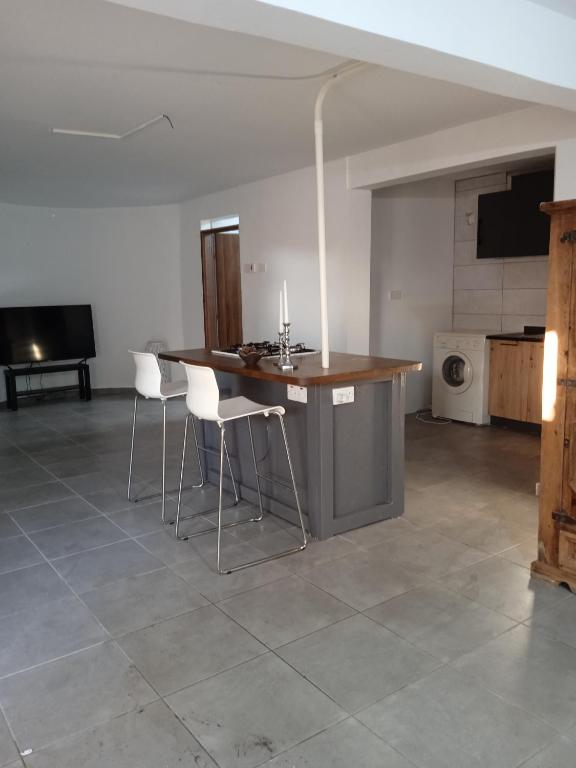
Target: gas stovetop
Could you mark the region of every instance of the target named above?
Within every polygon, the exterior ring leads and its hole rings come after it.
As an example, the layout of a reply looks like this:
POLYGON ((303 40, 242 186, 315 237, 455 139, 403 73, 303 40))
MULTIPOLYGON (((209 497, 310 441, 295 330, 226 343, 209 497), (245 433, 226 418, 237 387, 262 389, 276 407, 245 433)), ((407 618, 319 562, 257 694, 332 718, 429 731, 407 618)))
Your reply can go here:
MULTIPOLYGON (((264 357, 279 357, 280 353, 280 349, 279 344, 275 342, 264 341, 262 342, 249 342, 243 345, 234 345, 222 350, 212 350, 212 353, 222 355, 237 357, 239 349, 243 346, 252 346, 259 350, 264 350, 264 357)), ((318 354, 318 351, 307 347, 305 343, 298 343, 289 347, 292 355, 307 355, 318 354)))

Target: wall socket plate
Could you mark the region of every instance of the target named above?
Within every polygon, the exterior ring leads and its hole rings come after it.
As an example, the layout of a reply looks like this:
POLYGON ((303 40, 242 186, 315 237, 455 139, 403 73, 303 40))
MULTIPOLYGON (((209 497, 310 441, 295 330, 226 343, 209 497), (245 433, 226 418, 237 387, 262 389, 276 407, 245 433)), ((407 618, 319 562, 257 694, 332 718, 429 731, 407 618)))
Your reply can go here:
POLYGON ((332 397, 333 405, 339 405, 353 403, 355 397, 354 386, 348 386, 350 387, 332 388, 332 397))
POLYGON ((244 273, 258 273, 267 272, 267 263, 244 263, 244 273))
POLYGON ((289 384, 287 386, 287 396, 288 400, 290 400, 303 403, 307 403, 307 387, 289 384))

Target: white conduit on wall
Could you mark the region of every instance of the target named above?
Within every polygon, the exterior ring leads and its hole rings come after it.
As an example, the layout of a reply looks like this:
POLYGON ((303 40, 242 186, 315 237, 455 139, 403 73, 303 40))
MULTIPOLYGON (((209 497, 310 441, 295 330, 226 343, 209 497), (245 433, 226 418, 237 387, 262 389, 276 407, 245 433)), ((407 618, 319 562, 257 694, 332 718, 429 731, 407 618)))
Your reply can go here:
POLYGON ((318 233, 318 248, 320 291, 321 339, 322 368, 329 368, 329 337, 327 285, 326 250, 325 197, 324 180, 323 126, 322 115, 323 102, 328 91, 336 81, 370 65, 358 62, 332 74, 331 78, 323 84, 317 96, 315 105, 314 116, 315 149, 316 169, 317 201, 318 233))

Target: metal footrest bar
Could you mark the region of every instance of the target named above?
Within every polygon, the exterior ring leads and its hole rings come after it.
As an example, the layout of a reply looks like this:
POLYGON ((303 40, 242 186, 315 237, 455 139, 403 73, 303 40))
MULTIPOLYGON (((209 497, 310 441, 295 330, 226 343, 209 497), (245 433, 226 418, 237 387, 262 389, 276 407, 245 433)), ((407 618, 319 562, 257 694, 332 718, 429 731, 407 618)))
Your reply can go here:
POLYGON ((273 478, 270 476, 262 474, 258 472, 256 476, 260 479, 285 488, 294 494, 295 493, 294 489, 291 484, 281 480, 273 478))
MULTIPOLYGON (((255 518, 249 518, 224 524, 220 526, 221 530, 249 523, 259 522, 262 518, 260 516, 255 518)), ((195 538, 195 537, 218 531, 218 526, 215 524, 213 528, 203 530, 190 533, 185 536, 176 537, 180 540, 185 541, 191 538, 195 538)), ((194 515, 187 518, 180 518, 181 520, 188 519, 199 515, 194 515)), ((223 508, 223 511, 230 508, 230 507, 227 508, 223 508)))
MULTIPOLYGON (((230 574, 250 567, 268 562, 293 554, 295 554, 306 549, 307 544, 302 544, 289 550, 282 551, 281 553, 271 555, 230 568, 224 569, 219 569, 219 573, 224 574, 230 574)), ((227 526, 222 526, 223 528, 227 526)))

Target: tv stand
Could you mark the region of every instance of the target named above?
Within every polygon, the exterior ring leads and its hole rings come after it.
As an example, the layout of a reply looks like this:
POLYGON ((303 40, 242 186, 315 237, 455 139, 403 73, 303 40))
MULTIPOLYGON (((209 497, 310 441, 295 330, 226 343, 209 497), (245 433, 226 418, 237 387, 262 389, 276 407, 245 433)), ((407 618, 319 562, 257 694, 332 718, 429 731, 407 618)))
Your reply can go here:
POLYGON ((4 371, 6 388, 7 408, 14 411, 18 410, 18 398, 35 396, 51 392, 59 392, 78 389, 80 400, 91 400, 91 391, 89 365, 85 360, 77 363, 48 365, 20 368, 16 369, 10 368, 4 371), (32 389, 17 392, 16 383, 16 377, 64 372, 78 371, 78 385, 71 385, 32 389))

